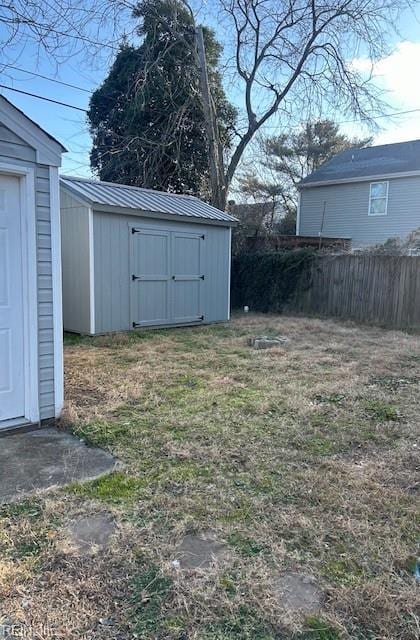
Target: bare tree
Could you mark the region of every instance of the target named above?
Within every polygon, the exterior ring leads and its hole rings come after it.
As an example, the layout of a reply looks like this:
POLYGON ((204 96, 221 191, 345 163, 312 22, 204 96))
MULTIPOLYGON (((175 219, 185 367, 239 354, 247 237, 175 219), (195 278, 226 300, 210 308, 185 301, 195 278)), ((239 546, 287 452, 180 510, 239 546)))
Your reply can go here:
MULTIPOLYGON (((227 54, 231 53, 235 69, 234 81, 241 88, 244 106, 245 126, 238 134, 238 142, 229 160, 224 176, 224 200, 246 149, 257 132, 276 114, 280 114, 286 122, 291 113, 308 114, 308 104, 322 104, 324 109, 354 114, 365 121, 383 110, 384 104, 377 89, 370 80, 359 73, 350 61, 360 49, 373 61, 388 52, 389 35, 398 21, 398 13, 412 5, 411 0, 216 0, 224 30, 234 42, 229 53, 229 39, 227 54)), ((214 201, 220 201, 220 197, 213 197, 214 201)))
POLYGON ((0 0, 0 43, 2 54, 0 62, 0 68, 7 68, 9 63, 18 60, 26 45, 34 45, 39 55, 48 55, 59 61, 82 50, 94 51, 100 49, 117 50, 120 39, 119 27, 123 24, 127 24, 126 19, 132 14, 133 6, 127 0, 0 0))

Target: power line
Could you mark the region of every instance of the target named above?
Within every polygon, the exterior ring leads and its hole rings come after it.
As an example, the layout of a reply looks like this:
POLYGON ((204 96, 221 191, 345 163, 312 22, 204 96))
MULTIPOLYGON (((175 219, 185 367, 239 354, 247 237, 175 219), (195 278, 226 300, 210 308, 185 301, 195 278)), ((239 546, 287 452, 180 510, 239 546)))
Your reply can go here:
MULTIPOLYGON (((414 109, 402 111, 397 111, 387 114, 382 114, 377 116, 373 116, 372 119, 377 120, 375 119, 384 118, 391 118, 398 115, 406 115, 412 113, 419 112, 420 108, 414 108, 414 109)), ((358 123, 361 121, 357 120, 349 120, 345 121, 338 122, 336 123, 340 125, 343 124, 354 123, 358 123)))
POLYGON ((80 107, 59 101, 43 96, 22 90, 6 86, 7 85, 0 84, 0 88, 6 89, 12 91, 29 96, 35 98, 53 103, 66 107, 70 108, 87 113, 87 110, 80 107))
MULTIPOLYGON (((371 116, 371 120, 376 120, 382 118, 392 118, 395 116, 403 115, 407 115, 413 113, 420 112, 420 107, 412 109, 401 111, 395 111, 391 113, 376 115, 378 116, 371 116)), ((338 125, 349 124, 355 123, 356 124, 362 124, 361 120, 354 119, 350 120, 338 121, 334 123, 338 125)), ((301 121, 289 127, 290 128, 296 129, 299 127, 306 124, 308 121, 301 121)), ((263 126, 264 129, 280 129, 283 125, 279 124, 277 125, 263 126)), ((325 118, 328 116, 322 116, 325 118)))
POLYGON ((53 78, 40 74, 36 72, 20 68, 10 64, 6 64, 2 67, 12 69, 37 77, 44 79, 48 81, 81 91, 91 94, 92 93, 90 90, 53 78))
MULTIPOLYGON (((25 95, 57 104, 87 113, 87 110, 80 107, 59 101, 43 96, 15 88, 0 84, 0 88, 20 93, 25 95)), ((12 65, 4 65, 4 67, 10 68, 59 84, 91 94, 92 92, 84 88, 49 77, 41 74, 16 67, 12 65)), ((372 116, 371 119, 375 120, 383 118, 391 118, 397 116, 410 114, 420 112, 420 107, 408 110, 395 111, 391 113, 372 116)), ((361 124, 360 120, 353 119, 354 120, 339 121, 335 123, 338 125, 349 124, 361 124)), ((279 124, 277 125, 264 126, 263 129, 279 129, 283 126, 279 124)), ((306 124, 306 121, 302 121, 291 127, 296 129, 298 126, 306 124)))

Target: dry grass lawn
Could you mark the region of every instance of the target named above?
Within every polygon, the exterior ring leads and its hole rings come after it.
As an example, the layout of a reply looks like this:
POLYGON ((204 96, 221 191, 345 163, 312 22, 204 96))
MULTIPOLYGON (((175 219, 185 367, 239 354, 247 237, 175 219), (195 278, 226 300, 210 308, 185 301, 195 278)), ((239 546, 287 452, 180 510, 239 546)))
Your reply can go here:
POLYGON ((121 462, 120 470, 100 480, 33 497, 0 510, 0 613, 11 622, 25 622, 40 634, 34 637, 75 639, 268 640, 292 638, 302 640, 412 640, 420 638, 419 587, 413 576, 419 536, 419 484, 420 337, 373 328, 313 319, 253 315, 235 318, 230 325, 155 331, 95 338, 68 338, 65 351, 66 395, 65 424, 87 441, 110 450, 121 462), (66 549, 62 539, 66 524, 80 516, 107 511, 113 513, 119 529, 110 546, 93 555, 81 556, 66 549), (287 571, 313 577, 323 594, 322 609, 314 615, 301 615, 286 608, 276 585, 287 571), (184 571, 177 566, 177 548, 185 535, 209 531, 227 548, 221 561, 206 569, 184 571), (247 346, 246 337, 259 334, 282 334, 291 339, 285 348, 256 352, 247 346))

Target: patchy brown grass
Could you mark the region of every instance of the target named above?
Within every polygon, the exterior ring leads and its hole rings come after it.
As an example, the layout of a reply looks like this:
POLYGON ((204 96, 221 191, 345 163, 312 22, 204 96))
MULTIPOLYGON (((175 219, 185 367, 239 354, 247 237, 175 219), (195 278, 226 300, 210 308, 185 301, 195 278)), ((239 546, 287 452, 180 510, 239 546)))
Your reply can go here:
POLYGON ((412 575, 412 562, 418 553, 418 495, 419 489, 418 420, 420 400, 420 338, 401 333, 313 319, 250 315, 236 318, 227 326, 154 331, 70 341, 66 348, 66 425, 88 441, 111 450, 121 461, 124 469, 107 478, 37 498, 0 511, 0 613, 12 620, 39 625, 47 619, 56 638, 147 638, 214 640, 295 638, 317 640, 355 639, 414 640, 420 633, 418 588, 412 575), (70 519, 106 508, 118 519, 118 535, 108 550, 84 559, 60 552, 63 527, 70 519), (275 588, 276 579, 285 570, 314 576, 326 595, 318 618, 308 618, 284 613, 275 588), (212 529, 230 550, 221 563, 205 571, 179 572, 172 563, 183 535, 212 529), (246 337, 262 333, 287 335, 290 340, 285 348, 256 352, 247 346, 246 337))

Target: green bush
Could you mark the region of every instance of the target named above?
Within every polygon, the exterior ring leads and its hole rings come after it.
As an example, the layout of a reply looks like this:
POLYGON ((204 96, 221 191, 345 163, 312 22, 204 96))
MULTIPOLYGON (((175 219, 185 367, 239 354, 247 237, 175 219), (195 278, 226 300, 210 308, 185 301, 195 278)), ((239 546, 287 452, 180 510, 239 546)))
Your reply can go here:
POLYGON ((300 249, 295 251, 242 253, 234 258, 232 264, 232 284, 231 295, 233 308, 241 308, 247 304, 252 311, 265 312, 281 312, 293 296, 298 286, 305 286, 305 280, 310 272, 309 267, 315 256, 315 251, 311 249, 300 249))

